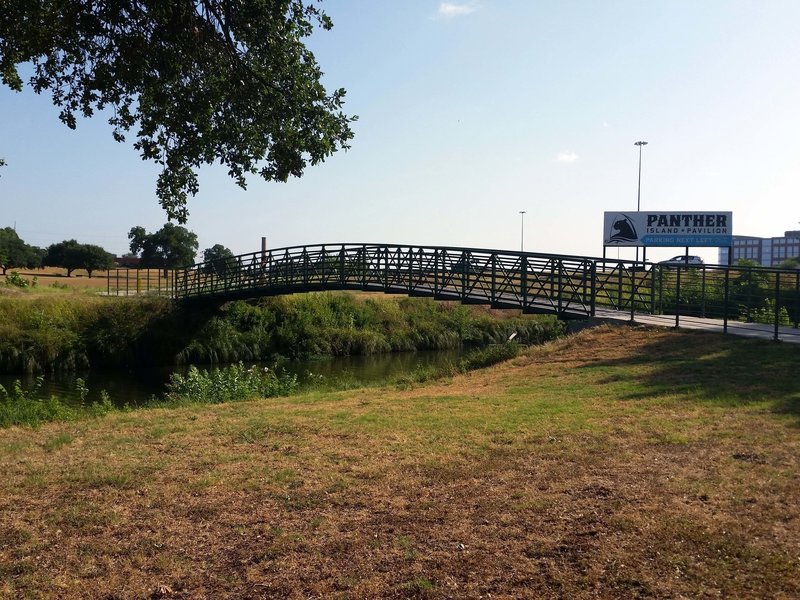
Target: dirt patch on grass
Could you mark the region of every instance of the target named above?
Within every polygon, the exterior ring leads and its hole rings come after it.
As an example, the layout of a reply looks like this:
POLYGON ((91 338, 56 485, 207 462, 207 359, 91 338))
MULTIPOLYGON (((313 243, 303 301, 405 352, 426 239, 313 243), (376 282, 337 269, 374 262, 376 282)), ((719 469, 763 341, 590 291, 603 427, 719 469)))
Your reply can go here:
POLYGON ((2 598, 541 598, 796 597, 800 594, 800 495, 798 481, 800 435, 795 414, 779 409, 793 398, 787 375, 776 371, 771 389, 700 385, 703 376, 737 378, 713 357, 749 354, 754 373, 772 361, 799 359, 792 349, 736 339, 623 328, 600 328, 551 344, 492 369, 409 390, 360 390, 208 407, 115 414, 100 420, 0 431, 0 586, 2 598), (656 382, 682 365, 691 373, 691 387, 660 388, 656 382))

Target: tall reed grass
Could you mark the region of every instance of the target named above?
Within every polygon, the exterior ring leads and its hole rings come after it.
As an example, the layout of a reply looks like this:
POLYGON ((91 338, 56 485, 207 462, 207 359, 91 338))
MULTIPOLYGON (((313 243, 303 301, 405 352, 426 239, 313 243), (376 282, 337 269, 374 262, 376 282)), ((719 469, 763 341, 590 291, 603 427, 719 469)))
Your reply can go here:
POLYGON ((480 346, 504 342, 514 331, 521 343, 538 344, 562 335, 564 331, 563 324, 551 316, 501 316, 480 307, 471 307, 419 298, 390 298, 382 297, 362 299, 349 294, 324 293, 261 299, 255 303, 233 302, 226 305, 204 325, 178 354, 178 360, 184 364, 265 360, 280 356, 291 358, 337 355, 364 355, 402 351, 450 349, 462 346, 480 346))
POLYGON ((519 342, 537 344, 563 334, 563 324, 553 317, 507 316, 478 307, 436 302, 429 299, 386 297, 364 298, 345 293, 321 293, 230 302, 217 309, 182 309, 162 298, 108 298, 80 295, 35 298, 25 297, 0 297, 0 371, 8 373, 107 368, 127 368, 150 365, 235 363, 241 361, 270 361, 277 357, 298 358, 337 355, 363 355, 402 351, 448 349, 464 346, 480 346, 503 342, 515 331, 519 342))
POLYGON ((126 366, 137 363, 138 355, 146 353, 146 347, 160 336, 155 325, 173 312, 170 302, 161 298, 138 299, 105 298, 87 295, 62 295, 50 297, 33 298, 23 297, 0 297, 0 372, 34 372, 84 369, 89 367, 126 366))

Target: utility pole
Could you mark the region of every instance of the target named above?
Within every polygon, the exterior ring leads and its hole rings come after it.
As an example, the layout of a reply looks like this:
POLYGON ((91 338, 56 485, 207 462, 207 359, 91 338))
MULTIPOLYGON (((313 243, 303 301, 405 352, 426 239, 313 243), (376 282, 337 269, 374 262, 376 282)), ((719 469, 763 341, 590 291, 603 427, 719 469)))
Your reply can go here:
MULTIPOLYGON (((637 141, 634 145, 639 147, 639 156, 638 177, 637 200, 637 212, 641 211, 640 210, 641 186, 641 176, 642 154, 642 147, 649 143, 646 141, 637 141)), ((636 260, 638 263, 639 257, 639 247, 637 244, 636 251, 636 260)))
POLYGON ((521 240, 520 251, 524 253, 524 216, 526 212, 526 211, 522 210, 524 211, 519 211, 519 212, 521 216, 521 240))

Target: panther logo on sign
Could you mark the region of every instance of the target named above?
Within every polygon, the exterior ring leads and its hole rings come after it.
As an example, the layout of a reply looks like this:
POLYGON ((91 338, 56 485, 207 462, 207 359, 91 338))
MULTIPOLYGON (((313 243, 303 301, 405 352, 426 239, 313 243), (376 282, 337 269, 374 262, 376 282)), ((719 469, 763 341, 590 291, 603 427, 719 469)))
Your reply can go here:
POLYGON ((636 242, 639 238, 634 225, 630 218, 626 215, 620 214, 618 218, 614 219, 610 232, 609 239, 610 242, 636 242))

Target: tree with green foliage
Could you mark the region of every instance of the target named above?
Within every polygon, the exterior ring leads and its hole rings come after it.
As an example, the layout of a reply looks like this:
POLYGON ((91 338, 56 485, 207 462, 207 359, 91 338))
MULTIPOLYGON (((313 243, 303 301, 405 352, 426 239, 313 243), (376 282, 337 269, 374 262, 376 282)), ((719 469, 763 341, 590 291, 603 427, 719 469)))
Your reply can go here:
POLYGON ((106 251, 102 247, 91 244, 82 244, 73 239, 50 245, 43 261, 46 266, 60 267, 67 270, 67 276, 71 277, 72 272, 77 269, 85 269, 90 279, 94 270, 107 270, 114 266, 114 255, 106 251))
POLYGON ((147 233, 143 227, 139 226, 131 228, 128 237, 130 241, 130 250, 141 257, 141 266, 147 268, 158 268, 163 269, 166 278, 168 269, 180 268, 194 264, 197 251, 199 246, 196 234, 181 226, 170 223, 166 223, 161 229, 153 233, 147 233))
POLYGON ((800 257, 796 257, 792 258, 789 258, 781 262, 778 266, 779 269, 792 270, 800 270, 800 257))
POLYGON ((304 42, 318 26, 327 31, 333 26, 329 17, 310 0, 120 0, 116 2, 92 2, 88 0, 4 0, 0 14, 0 79, 15 92, 24 88, 18 65, 31 64, 34 72, 28 84, 38 93, 49 91, 62 123, 74 130, 78 114, 88 118, 96 111, 107 110, 114 139, 122 143, 129 132, 135 131, 134 147, 144 160, 153 160, 162 167, 155 191, 169 218, 185 224, 188 215, 187 198, 199 190, 197 171, 202 165, 220 162, 239 186, 246 187, 246 174, 256 174, 269 181, 285 181, 291 176, 300 177, 308 164, 315 165, 340 149, 346 149, 353 134, 349 124, 356 119, 342 113, 345 89, 326 90, 318 63, 304 42))
POLYGON ((37 268, 41 266, 42 260, 42 250, 34 246, 30 246, 23 241, 12 227, 0 228, 0 269, 5 276, 8 268, 37 268))
POLYGON ((216 244, 210 248, 204 249, 203 254, 204 270, 209 273, 214 273, 222 277, 228 276, 226 275, 235 269, 235 260, 233 252, 226 247, 220 244, 216 244))
POLYGON ((740 314, 745 317, 748 322, 752 322, 756 310, 765 305, 764 303, 770 292, 770 282, 768 272, 756 261, 749 259, 741 259, 736 262, 736 266, 731 272, 731 285, 730 300, 738 305, 740 314))
POLYGON ((81 251, 83 263, 83 267, 91 279, 94 270, 106 271, 114 267, 115 255, 108 252, 100 246, 91 244, 81 244, 81 251))
POLYGON ((74 239, 53 244, 48 247, 42 263, 46 266, 63 268, 67 270, 67 276, 70 277, 73 271, 81 266, 78 260, 78 249, 79 243, 74 239))

